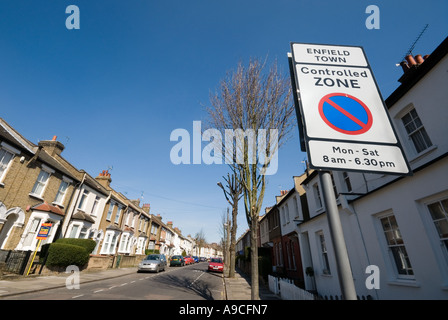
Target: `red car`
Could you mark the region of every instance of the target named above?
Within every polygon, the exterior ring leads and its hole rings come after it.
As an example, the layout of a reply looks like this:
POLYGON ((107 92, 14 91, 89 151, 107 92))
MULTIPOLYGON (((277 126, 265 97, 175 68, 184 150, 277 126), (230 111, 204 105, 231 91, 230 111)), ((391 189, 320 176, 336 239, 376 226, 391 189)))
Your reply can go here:
POLYGON ((223 264, 223 260, 220 258, 211 258, 208 264, 208 271, 223 272, 224 265, 223 264))
POLYGON ((194 260, 192 256, 187 256, 183 259, 185 260, 185 265, 187 265, 194 264, 194 260))

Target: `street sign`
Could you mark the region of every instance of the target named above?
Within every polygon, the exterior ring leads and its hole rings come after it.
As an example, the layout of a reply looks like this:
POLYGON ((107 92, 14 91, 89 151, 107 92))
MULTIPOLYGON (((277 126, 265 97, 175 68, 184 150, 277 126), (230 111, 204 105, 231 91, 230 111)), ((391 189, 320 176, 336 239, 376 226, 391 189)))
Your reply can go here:
POLYGON ((378 172, 393 174, 410 174, 409 166, 389 117, 387 110, 362 47, 295 43, 291 43, 292 55, 292 71, 297 91, 298 105, 300 109, 297 113, 301 115, 303 133, 311 169, 329 169, 349 171, 378 172), (379 151, 370 155, 367 161, 361 158, 363 149, 379 151), (342 153, 338 154, 338 150, 349 150, 362 153, 342 153), (325 161, 329 159, 336 162, 325 161))
POLYGON ((36 255, 40 247, 42 240, 46 240, 49 235, 51 227, 52 227, 52 223, 43 223, 40 228, 36 237, 36 239, 38 239, 39 240, 37 244, 28 269, 26 276, 28 276, 33 265, 35 258, 36 255))
POLYGON ((48 236, 51 228, 52 227, 52 223, 43 223, 41 226, 36 238, 36 239, 40 240, 44 240, 47 239, 48 236))
POLYGON ((351 135, 355 135, 367 132, 371 128, 373 120, 372 115, 368 107, 361 101, 355 97, 341 93, 332 93, 320 99, 319 106, 319 112, 321 117, 328 126, 339 132, 351 135))

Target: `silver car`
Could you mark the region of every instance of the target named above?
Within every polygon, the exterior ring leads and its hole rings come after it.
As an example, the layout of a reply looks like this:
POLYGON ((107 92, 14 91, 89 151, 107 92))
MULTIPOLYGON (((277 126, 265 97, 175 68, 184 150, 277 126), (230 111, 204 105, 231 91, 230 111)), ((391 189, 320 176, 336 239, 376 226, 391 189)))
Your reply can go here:
POLYGON ((138 272, 147 271, 151 271, 158 272, 166 269, 167 265, 167 261, 165 255, 161 254, 150 254, 142 260, 138 266, 138 272))

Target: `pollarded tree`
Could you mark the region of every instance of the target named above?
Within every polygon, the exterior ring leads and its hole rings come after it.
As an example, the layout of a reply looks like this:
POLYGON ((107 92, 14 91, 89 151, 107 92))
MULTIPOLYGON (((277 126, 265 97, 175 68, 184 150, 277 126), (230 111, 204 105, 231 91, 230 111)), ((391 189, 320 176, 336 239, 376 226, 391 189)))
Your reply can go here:
POLYGON ((238 175, 238 181, 242 185, 245 213, 251 236, 251 279, 252 285, 251 300, 259 300, 257 232, 260 212, 264 196, 266 184, 266 175, 276 174, 278 163, 278 149, 286 140, 294 124, 294 109, 291 92, 291 83, 288 75, 280 74, 275 61, 267 71, 265 63, 258 59, 250 59, 247 67, 240 62, 235 70, 229 73, 220 83, 219 89, 210 98, 211 106, 207 108, 209 121, 208 126, 217 130, 225 136, 225 149, 223 153, 226 161, 238 175))

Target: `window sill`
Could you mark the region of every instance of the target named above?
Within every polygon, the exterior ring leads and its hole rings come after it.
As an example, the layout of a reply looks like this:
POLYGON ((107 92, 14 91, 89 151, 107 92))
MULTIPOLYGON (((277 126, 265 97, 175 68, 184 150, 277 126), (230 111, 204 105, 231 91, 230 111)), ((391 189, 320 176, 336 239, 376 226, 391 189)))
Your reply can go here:
POLYGON ((411 163, 415 162, 419 160, 434 150, 435 150, 439 147, 436 145, 432 145, 432 146, 424 150, 417 154, 409 160, 409 163, 411 163))
POLYGON ((420 283, 416 282, 415 280, 407 279, 394 279, 396 280, 391 280, 387 281, 387 284, 392 285, 401 286, 414 287, 418 288, 420 287, 420 283))
POLYGON ((52 202, 52 205, 56 205, 62 208, 64 208, 64 205, 60 203, 54 202, 52 202))
POLYGON ((36 199, 43 201, 45 200, 40 196, 36 194, 32 193, 29 193, 29 196, 36 199))

